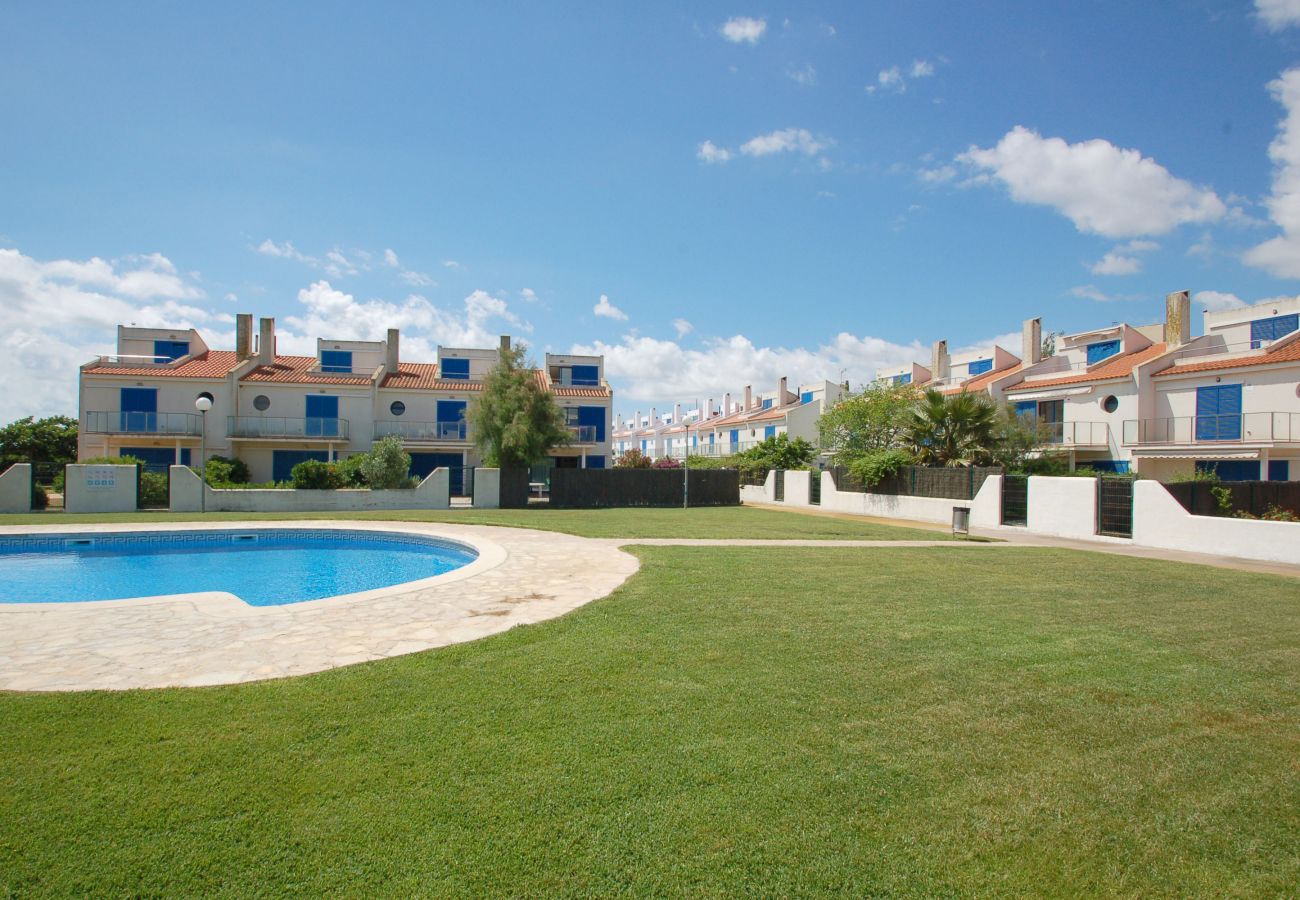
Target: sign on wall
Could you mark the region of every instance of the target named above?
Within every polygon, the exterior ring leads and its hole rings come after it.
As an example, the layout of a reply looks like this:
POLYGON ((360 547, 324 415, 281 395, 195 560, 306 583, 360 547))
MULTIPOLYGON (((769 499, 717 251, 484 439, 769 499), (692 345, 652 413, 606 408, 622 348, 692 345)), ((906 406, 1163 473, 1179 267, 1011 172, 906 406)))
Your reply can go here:
POLYGON ((92 491, 115 491, 118 483, 118 472, 124 467, 118 466, 105 465, 103 466, 88 466, 85 470, 85 479, 84 483, 87 490, 92 491))

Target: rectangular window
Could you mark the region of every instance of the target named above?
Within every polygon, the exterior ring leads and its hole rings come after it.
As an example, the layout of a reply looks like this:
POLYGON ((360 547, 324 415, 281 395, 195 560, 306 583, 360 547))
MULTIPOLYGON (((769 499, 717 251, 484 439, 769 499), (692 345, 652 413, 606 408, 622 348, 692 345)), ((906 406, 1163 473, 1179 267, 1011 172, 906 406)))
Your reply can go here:
POLYGON ((188 342, 165 340, 155 340, 153 354, 158 362, 170 362, 188 355, 190 350, 188 342))
POLYGON ((1093 343, 1086 345, 1087 359, 1087 364, 1090 366, 1118 353, 1121 347, 1121 342, 1117 339, 1113 340, 1093 343))
POLYGON ((892 383, 896 385, 906 385, 911 383, 912 379, 912 374, 910 373, 894 376, 892 379, 892 383))
POLYGON ((762 408, 765 409, 771 408, 774 402, 774 399, 766 399, 762 401, 762 408))
POLYGON ((590 455, 586 457, 586 467, 589 469, 602 469, 606 468, 606 459, 604 455, 590 455))
POLYGON ((440 361, 440 377, 444 379, 463 380, 468 380, 470 376, 470 361, 466 359, 445 358, 440 361))
POLYGON ((733 446, 738 444, 738 429, 732 429, 729 433, 729 441, 733 446))
POLYGON ((973 376, 987 372, 992 369, 993 362, 991 359, 973 360, 968 365, 968 375, 973 376))
MULTIPOLYGON (((145 448, 121 447, 118 456, 130 456, 141 460, 144 464, 147 471, 166 473, 171 465, 176 464, 176 454, 174 448, 151 447, 145 448)), ((191 465, 192 454, 190 448, 184 448, 181 452, 180 465, 191 465)))
POLYGON ((1196 460, 1196 468, 1198 472, 1215 472, 1221 481, 1254 481, 1259 480, 1260 472, 1260 463, 1256 460, 1196 460))
POLYGON ((1274 341, 1300 328, 1300 313, 1251 321, 1251 348, 1259 349, 1263 341, 1274 341))
POLYGON ((605 425, 606 419, 606 411, 604 407, 584 406, 578 408, 578 425, 583 427, 584 436, 590 436, 588 439, 598 442, 604 442, 606 437, 605 425))
POLYGON ((1268 481, 1289 481, 1289 460, 1270 460, 1268 464, 1268 481))
POLYGON ((1036 417, 1037 413, 1037 409, 1038 405, 1036 401, 1019 401, 1015 403, 1015 411, 1018 416, 1036 417))
POLYGON ((1195 439, 1199 441, 1241 440, 1242 385, 1238 384, 1198 387, 1197 392, 1195 427, 1195 439))
POLYGON ((320 354, 320 372, 350 374, 352 370, 352 351, 322 350, 320 354))
POLYGON ((149 433, 156 432, 158 428, 157 411, 157 389, 143 388, 121 388, 120 393, 120 430, 124 432, 137 433, 149 433))
POLYGON ((305 399, 305 414, 304 435, 316 437, 330 437, 339 435, 339 421, 338 416, 339 400, 338 396, 314 395, 307 395, 305 399))
POLYGON ((584 386, 599 387, 599 366, 580 366, 576 365, 572 367, 571 382, 572 386, 584 386))
POLYGON ((800 399, 801 404, 805 404, 809 403, 813 401, 814 392, 808 391, 802 393, 800 399))
POLYGON ((766 426, 764 429, 764 439, 776 437, 776 426, 766 426))
POLYGON ((328 460, 328 452, 324 450, 316 451, 290 450, 274 450, 272 460, 273 469, 272 477, 275 482, 286 482, 291 480, 293 467, 302 462, 312 460, 324 462, 328 460))

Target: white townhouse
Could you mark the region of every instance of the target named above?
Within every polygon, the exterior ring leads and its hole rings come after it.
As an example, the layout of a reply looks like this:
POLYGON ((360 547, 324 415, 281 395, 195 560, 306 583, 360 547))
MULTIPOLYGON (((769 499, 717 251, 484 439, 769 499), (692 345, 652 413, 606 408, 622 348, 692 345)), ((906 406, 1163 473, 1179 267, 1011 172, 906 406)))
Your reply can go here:
MULTIPOLYGON (((79 457, 132 455, 156 466, 197 463, 201 445, 211 455, 237 457, 248 464, 254 481, 287 480, 294 465, 307 459, 332 460, 370 449, 378 438, 397 434, 412 457, 411 473, 422 477, 438 467, 452 468, 453 492, 463 488, 463 469, 479 462, 465 414, 502 348, 438 348, 435 362, 401 361, 399 331, 390 328, 385 341, 318 340, 316 356, 277 355, 274 318, 261 318, 256 337, 251 314, 237 316, 236 350, 212 350, 194 329, 152 329, 118 326, 117 352, 81 366, 79 381, 79 457), (203 396, 213 403, 206 415, 196 411, 195 401, 203 396)), ((603 357, 546 354, 544 366, 533 373, 540 386, 552 392, 565 414, 573 440, 550 457, 547 467, 604 468, 610 456, 612 392, 604 378, 603 357)))

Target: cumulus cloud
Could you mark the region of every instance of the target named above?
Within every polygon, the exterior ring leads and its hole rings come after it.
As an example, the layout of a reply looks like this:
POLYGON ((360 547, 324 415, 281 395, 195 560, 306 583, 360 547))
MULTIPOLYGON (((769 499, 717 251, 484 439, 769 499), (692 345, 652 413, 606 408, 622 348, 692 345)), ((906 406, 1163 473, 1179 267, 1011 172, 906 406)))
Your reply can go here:
POLYGON ((817 75, 814 67, 810 64, 806 64, 801 67, 787 69, 786 73, 788 77, 800 86, 809 87, 815 86, 817 82, 817 75))
POLYGON ((596 316, 609 318, 620 321, 624 321, 628 319, 627 314, 617 307, 610 303, 607 295, 602 294, 597 303, 593 306, 592 311, 596 316))
POLYGON ((1280 277, 1300 278, 1300 66, 1284 72, 1281 77, 1269 84, 1270 91, 1285 111, 1277 136, 1270 144, 1269 155, 1274 167, 1272 192, 1266 204, 1270 218, 1281 230, 1282 234, 1252 248, 1243 256, 1246 262, 1280 277))
POLYGON ((678 340, 693 331, 693 325, 688 321, 683 318, 677 318, 672 321, 678 340))
POLYGON ((894 368, 929 355, 919 343, 900 345, 869 336, 856 336, 843 331, 815 349, 757 346, 745 335, 710 339, 702 349, 686 349, 673 341, 628 334, 615 344, 600 342, 572 347, 574 354, 604 354, 607 377, 613 379, 620 402, 670 402, 712 398, 717 401, 729 390, 736 400, 747 383, 757 391, 774 389, 779 378, 786 375, 796 383, 825 379, 837 382, 843 377, 858 386, 874 378, 877 368, 894 368))
POLYGON ((258 253, 278 258, 289 259, 313 266, 319 265, 319 261, 298 251, 291 241, 285 241, 281 245, 268 238, 255 248, 258 253))
POLYGON ((1192 298, 1194 303, 1198 304, 1206 310, 1211 311, 1218 311, 1245 307, 1246 303, 1234 294, 1215 291, 1196 291, 1192 298))
POLYGON ((935 65, 928 60, 918 59, 913 61, 909 67, 905 68, 899 65, 894 65, 879 71, 875 83, 866 86, 865 91, 871 95, 878 92, 889 93, 903 93, 907 91, 909 80, 931 77, 935 74, 935 65))
POLYGON ((400 262, 397 254, 391 249, 384 249, 384 259, 386 264, 391 267, 396 268, 400 268, 400 262))
POLYGON ((1174 177, 1167 169, 1133 149, 1124 149, 1100 139, 1071 144, 1059 138, 1047 138, 1018 125, 990 149, 972 147, 957 159, 977 172, 976 180, 1001 182, 1017 202, 1052 207, 1072 221, 1079 230, 1114 238, 1164 234, 1183 224, 1217 221, 1227 213, 1227 207, 1214 191, 1174 177))
POLYGON ((1121 276, 1139 273, 1143 266, 1143 261, 1138 255, 1158 249, 1158 244, 1144 240, 1134 240, 1118 246, 1108 252, 1089 268, 1093 275, 1114 276, 1121 276))
POLYGON ((1093 285, 1083 285, 1074 287, 1070 290, 1070 294, 1077 298, 1091 300, 1097 302, 1110 302, 1118 298, 1106 294, 1093 285))
POLYGON ((697 158, 706 163, 712 164, 717 163, 724 163, 732 159, 733 155, 731 151, 725 148, 716 146, 711 140, 705 140, 698 145, 697 152, 697 158))
POLYGON ((768 25, 764 19, 757 19, 745 16, 737 16, 726 21, 720 29, 720 33, 725 40, 734 43, 747 43, 753 46, 761 39, 768 25))
POLYGON ((179 274, 170 260, 158 253, 109 261, 96 257, 86 260, 37 260, 14 249, 0 247, 0 309, 4 310, 5 329, 0 329, 0 377, 6 388, 0 395, 0 421, 9 421, 26 415, 77 414, 77 367, 97 355, 114 353, 116 325, 134 323, 143 327, 226 327, 232 320, 228 313, 218 313, 194 304, 205 296, 203 290, 179 274))
POLYGON ((1300 0, 1255 0, 1256 13, 1270 30, 1278 31, 1290 26, 1300 25, 1300 0))
POLYGON ((740 146, 740 152, 750 156, 758 157, 787 152, 798 152, 808 156, 814 156, 830 144, 830 140, 818 140, 806 129, 787 128, 754 137, 740 146))

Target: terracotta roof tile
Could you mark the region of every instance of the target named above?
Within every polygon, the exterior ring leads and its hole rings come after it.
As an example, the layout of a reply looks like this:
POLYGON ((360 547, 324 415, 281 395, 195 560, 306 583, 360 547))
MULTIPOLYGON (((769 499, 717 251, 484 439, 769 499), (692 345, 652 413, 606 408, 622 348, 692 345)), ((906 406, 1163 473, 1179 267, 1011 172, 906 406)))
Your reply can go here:
POLYGON ((1006 393, 1013 393, 1036 390, 1051 387, 1111 380, 1130 376, 1136 366, 1156 358, 1167 351, 1166 343, 1160 342, 1152 345, 1144 350, 1122 355, 1101 365, 1089 372, 1074 375, 1035 381, 1025 381, 1007 389, 1006 393))
POLYGON ((438 364, 426 363, 399 363, 399 372, 385 375, 380 387, 386 389, 430 390, 470 392, 481 391, 484 383, 465 379, 448 379, 438 378, 438 364))
POLYGON ((222 378, 239 364, 234 351, 209 351, 193 356, 176 366, 138 366, 134 367, 107 365, 97 365, 82 370, 87 374, 187 378, 222 378))
POLYGON ((1205 371, 1211 371, 1268 365, 1289 362, 1300 362, 1300 339, 1295 339, 1274 351, 1252 356, 1203 361, 1192 363, 1178 364, 1157 373, 1155 377, 1163 377, 1205 371))
POLYGON ((942 389, 942 393, 949 396, 967 392, 984 390, 993 382, 1001 378, 1014 374, 1023 368, 1023 364, 1018 362, 1012 366, 999 370, 983 373, 968 379, 958 385, 942 389))
POLYGON ((317 364, 317 358, 309 356, 286 356, 276 355, 274 365, 259 365, 241 377, 240 381, 266 383, 294 383, 363 385, 371 383, 371 378, 367 375, 335 373, 323 373, 310 370, 317 364))

